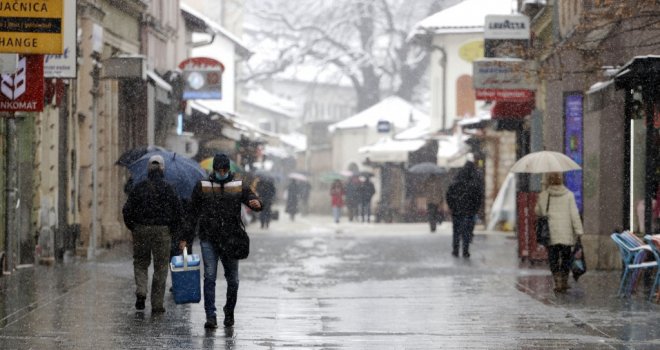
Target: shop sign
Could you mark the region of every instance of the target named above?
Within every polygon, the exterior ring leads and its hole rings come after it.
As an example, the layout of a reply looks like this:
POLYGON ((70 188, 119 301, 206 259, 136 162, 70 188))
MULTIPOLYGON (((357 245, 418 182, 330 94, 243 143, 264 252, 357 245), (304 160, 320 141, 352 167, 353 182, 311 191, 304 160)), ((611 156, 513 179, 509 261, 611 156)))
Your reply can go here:
MULTIPOLYGON (((581 93, 572 93, 565 96, 564 101, 565 129, 564 140, 564 148, 565 154, 581 166, 583 165, 583 114, 584 110, 583 105, 583 97, 581 93)), ((573 192, 579 212, 583 213, 583 174, 581 170, 567 172, 565 175, 565 184, 567 188, 573 192)))
POLYGON ((498 101, 517 102, 526 102, 534 98, 535 95, 533 90, 515 89, 475 89, 476 100, 498 101))
POLYGON ((389 133, 391 130, 391 124, 389 121, 385 120, 379 120, 377 123, 377 129, 378 133, 389 133))
POLYGON ((179 68, 183 71, 182 76, 184 83, 183 96, 181 97, 185 100, 198 99, 222 99, 222 74, 224 70, 223 64, 215 59, 203 57, 188 58, 179 64, 179 68))
POLYGON ((487 15, 485 18, 484 39, 504 39, 525 40, 529 40, 530 36, 530 22, 529 17, 522 15, 487 15))
POLYGON ((19 55, 17 69, 13 74, 2 74, 0 81, 0 112, 16 112, 20 111, 29 112, 38 112, 43 110, 44 98, 43 64, 44 60, 43 55, 19 55))
POLYGON ((45 56, 44 67, 44 77, 49 78, 76 78, 77 74, 77 44, 76 15, 76 0, 64 0, 63 35, 63 43, 64 45, 62 55, 50 54, 45 56))
POLYGON ((518 59, 493 58, 480 60, 473 62, 473 83, 475 89, 517 89, 536 90, 537 77, 536 72, 536 67, 535 62, 518 59))
POLYGON ((40 54, 63 54, 62 34, 63 28, 62 22, 63 14, 63 0, 15 0, 11 1, 0 1, 0 52, 9 53, 40 54))

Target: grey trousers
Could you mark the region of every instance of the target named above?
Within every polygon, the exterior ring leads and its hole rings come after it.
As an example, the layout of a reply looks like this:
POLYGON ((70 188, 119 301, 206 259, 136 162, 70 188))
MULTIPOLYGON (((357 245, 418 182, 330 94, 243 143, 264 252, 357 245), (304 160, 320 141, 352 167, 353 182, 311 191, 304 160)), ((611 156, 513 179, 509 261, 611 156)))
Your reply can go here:
POLYGON ((136 296, 146 298, 148 290, 148 270, 153 255, 154 270, 152 278, 151 297, 151 302, 152 308, 163 308, 164 297, 165 293, 170 251, 171 237, 168 226, 146 226, 138 225, 133 232, 133 258, 134 272, 136 287, 136 296))

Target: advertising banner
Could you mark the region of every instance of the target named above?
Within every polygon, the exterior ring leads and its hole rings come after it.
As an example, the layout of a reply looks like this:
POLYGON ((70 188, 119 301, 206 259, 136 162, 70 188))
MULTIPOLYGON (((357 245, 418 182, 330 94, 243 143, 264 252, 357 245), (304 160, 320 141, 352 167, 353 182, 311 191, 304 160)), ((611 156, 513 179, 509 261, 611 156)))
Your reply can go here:
MULTIPOLYGON (((579 93, 573 93, 565 96, 564 102, 565 124, 564 147, 564 151, 566 155, 575 161, 578 165, 583 166, 583 96, 579 93)), ((565 177, 565 186, 574 193, 578 209, 582 214, 583 208, 583 178, 582 170, 566 172, 565 177)))
POLYGON ((49 78, 76 78, 77 39, 76 20, 76 0, 64 0, 63 33, 63 53, 59 55, 50 54, 45 56, 44 67, 44 77, 49 78))
POLYGON ((63 28, 63 0, 15 0, 11 1, 0 1, 0 52, 7 53, 40 54, 63 54, 63 48, 62 34, 63 28))
POLYGON ((44 98, 43 64, 44 60, 43 55, 19 55, 17 69, 14 74, 1 74, 0 85, 0 112, 16 112, 20 111, 31 112, 38 112, 43 110, 44 98))

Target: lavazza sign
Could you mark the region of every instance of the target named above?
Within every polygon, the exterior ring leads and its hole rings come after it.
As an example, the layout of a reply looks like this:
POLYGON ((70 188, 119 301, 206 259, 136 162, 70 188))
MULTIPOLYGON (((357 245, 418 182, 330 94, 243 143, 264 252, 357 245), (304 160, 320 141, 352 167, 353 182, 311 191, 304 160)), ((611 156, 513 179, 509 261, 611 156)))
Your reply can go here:
POLYGON ((529 17, 522 15, 488 15, 485 19, 484 39, 501 39, 524 40, 528 40, 530 35, 530 24, 529 17))

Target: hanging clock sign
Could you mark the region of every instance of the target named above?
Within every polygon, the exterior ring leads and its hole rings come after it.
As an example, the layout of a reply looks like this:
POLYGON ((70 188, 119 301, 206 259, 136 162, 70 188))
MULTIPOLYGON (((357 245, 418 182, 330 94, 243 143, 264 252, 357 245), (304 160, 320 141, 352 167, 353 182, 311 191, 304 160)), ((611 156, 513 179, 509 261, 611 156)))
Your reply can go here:
POLYGON ((204 99, 222 99, 222 74, 224 71, 224 65, 220 62, 214 59, 205 57, 195 57, 186 59, 179 64, 179 69, 183 70, 182 76, 184 84, 183 94, 182 98, 185 100, 204 99))

